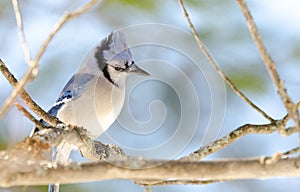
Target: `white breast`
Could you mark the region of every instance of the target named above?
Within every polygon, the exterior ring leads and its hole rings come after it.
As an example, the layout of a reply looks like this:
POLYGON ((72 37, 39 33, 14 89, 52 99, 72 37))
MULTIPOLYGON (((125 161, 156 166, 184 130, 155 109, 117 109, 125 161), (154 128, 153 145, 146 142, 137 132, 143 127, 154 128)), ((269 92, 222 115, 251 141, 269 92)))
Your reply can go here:
MULTIPOLYGON (((76 99, 68 102, 61 109, 57 115, 58 118, 67 124, 71 124, 75 125, 82 126, 87 130, 90 137, 95 138, 99 136, 108 129, 111 125, 116 119, 120 112, 122 108, 124 103, 125 93, 125 87, 119 88, 115 86, 108 81, 102 77, 90 82, 86 89, 82 91, 82 95, 76 99)), ((125 78, 124 83, 125 85, 125 78)))

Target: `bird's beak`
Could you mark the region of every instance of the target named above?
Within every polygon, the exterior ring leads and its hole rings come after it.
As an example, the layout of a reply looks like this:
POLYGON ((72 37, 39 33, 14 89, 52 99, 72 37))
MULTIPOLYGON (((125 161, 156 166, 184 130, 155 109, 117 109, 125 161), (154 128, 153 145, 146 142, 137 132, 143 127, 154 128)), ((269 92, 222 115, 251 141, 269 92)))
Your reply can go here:
POLYGON ((138 65, 132 64, 129 69, 129 71, 128 69, 129 73, 140 75, 145 76, 150 76, 150 74, 137 66, 138 65))

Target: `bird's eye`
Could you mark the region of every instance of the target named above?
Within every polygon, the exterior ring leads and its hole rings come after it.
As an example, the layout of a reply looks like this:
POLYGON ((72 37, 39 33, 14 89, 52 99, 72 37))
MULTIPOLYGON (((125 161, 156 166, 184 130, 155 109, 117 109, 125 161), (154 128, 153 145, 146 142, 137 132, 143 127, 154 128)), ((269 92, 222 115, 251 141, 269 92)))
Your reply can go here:
POLYGON ((125 62, 125 67, 128 68, 129 66, 128 65, 128 61, 125 62))
POLYGON ((124 69, 120 67, 115 67, 115 70, 118 71, 123 71, 124 69))

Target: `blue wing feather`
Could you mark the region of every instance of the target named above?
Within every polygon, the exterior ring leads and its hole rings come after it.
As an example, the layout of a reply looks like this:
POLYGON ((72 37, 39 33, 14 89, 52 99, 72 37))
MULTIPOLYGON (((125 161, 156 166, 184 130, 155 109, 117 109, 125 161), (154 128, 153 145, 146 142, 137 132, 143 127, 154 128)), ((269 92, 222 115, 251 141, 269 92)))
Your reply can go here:
POLYGON ((95 76, 91 74, 83 73, 85 74, 77 74, 73 75, 64 88, 53 106, 48 112, 50 115, 55 116, 56 116, 59 110, 66 102, 67 101, 71 99, 76 99, 77 95, 78 96, 82 89, 85 85, 87 83, 95 76))
MULTIPOLYGON (((95 76, 90 74, 85 73, 83 74, 76 74, 72 76, 72 77, 65 86, 61 93, 56 101, 56 103, 52 106, 48 112, 51 116, 57 116, 58 111, 59 111, 64 104, 69 100, 73 99, 77 99, 76 98, 82 89, 85 85, 87 83, 95 76)), ((49 124, 42 119, 41 118, 40 122, 47 126, 49 124)), ((34 132, 38 131, 38 128, 35 128, 34 132)))
POLYGON ((85 73, 79 73, 72 76, 72 77, 65 86, 58 98, 57 102, 65 98, 67 98, 74 97, 84 86, 87 83, 94 77, 95 77, 94 75, 85 73))

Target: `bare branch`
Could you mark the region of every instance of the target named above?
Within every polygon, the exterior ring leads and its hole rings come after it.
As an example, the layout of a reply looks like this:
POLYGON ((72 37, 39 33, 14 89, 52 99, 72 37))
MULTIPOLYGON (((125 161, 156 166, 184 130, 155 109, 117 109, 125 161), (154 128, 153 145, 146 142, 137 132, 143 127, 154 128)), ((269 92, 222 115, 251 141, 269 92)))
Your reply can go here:
POLYGON ((65 12, 63 16, 61 18, 54 26, 52 30, 42 45, 37 54, 33 62, 35 63, 39 63, 38 62, 45 51, 48 45, 52 39, 56 34, 63 26, 66 23, 70 20, 78 16, 79 16, 85 12, 90 8, 99 2, 103 1, 101 0, 91 0, 83 6, 79 8, 73 12, 69 13, 65 12))
MULTIPOLYGON (((63 124, 62 122, 57 119, 57 118, 50 115, 41 108, 38 104, 34 102, 28 93, 23 89, 21 89, 20 94, 21 97, 28 107, 36 114, 41 118, 51 125, 54 126, 58 125, 59 124, 63 124)), ((11 72, 10 72, 1 59, 0 60, 0 70, 4 76, 13 87, 16 87, 17 83, 17 80, 11 72)))
POLYGON ((38 52, 33 61, 30 62, 30 64, 22 78, 16 85, 10 96, 8 97, 1 108, 0 113, 0 119, 1 119, 11 106, 13 102, 16 98, 17 96, 23 88, 29 81, 29 80, 33 79, 38 70, 38 66, 39 60, 40 60, 48 45, 52 39, 66 22, 82 14, 95 4, 101 1, 102 0, 92 0, 88 2, 88 3, 71 13, 65 13, 61 19, 55 24, 52 30, 40 48, 38 52))
POLYGON ((67 143, 76 146, 83 156, 84 157, 90 160, 96 161, 101 160, 123 159, 127 157, 121 148, 115 145, 105 145, 98 141, 92 140, 87 134, 86 129, 77 126, 67 125, 69 126, 47 127, 43 126, 43 129, 40 131, 35 133, 32 138, 35 140, 39 140, 52 146, 57 146, 62 143, 67 143))
POLYGON ((239 5, 246 19, 249 30, 254 41, 267 68, 279 95, 287 110, 289 115, 294 119, 296 125, 299 129, 299 133, 300 131, 300 126, 299 113, 297 108, 289 96, 285 87, 283 80, 281 80, 278 73, 276 69, 276 66, 264 45, 257 29, 256 25, 250 12, 244 0, 236 0, 239 5))
POLYGON ((3 105, 0 109, 0 119, 1 119, 11 106, 14 101, 27 82, 30 80, 32 71, 33 71, 34 67, 32 64, 27 70, 25 74, 19 83, 16 83, 15 87, 11 94, 5 101, 3 105))
MULTIPOLYGON (((8 151, 0 152, 0 187, 7 187, 21 185, 38 185, 52 183, 72 183, 99 180, 112 179, 130 179, 142 185, 194 184, 207 184, 213 182, 218 182, 237 179, 262 178, 268 178, 280 176, 295 177, 300 177, 300 170, 298 165, 300 162, 300 157, 292 159, 281 160, 284 156, 280 153, 268 158, 265 157, 256 159, 199 162, 191 161, 197 159, 201 154, 207 155, 231 143, 244 135, 251 133, 260 133, 265 134, 274 132, 281 126, 285 126, 287 120, 286 116, 281 120, 277 120, 270 124, 262 125, 245 125, 241 127, 224 137, 203 148, 202 152, 197 151, 190 156, 180 160, 167 162, 163 161, 149 160, 138 157, 127 157, 119 147, 112 145, 104 145, 100 142, 94 141, 89 138, 85 129, 71 125, 61 128, 52 127, 43 129, 35 134, 32 139, 25 139, 25 144, 20 144, 15 148, 8 151), (44 154, 43 150, 49 150, 49 146, 56 146, 65 142, 76 145, 82 153, 84 157, 94 160, 109 160, 109 163, 104 162, 67 164, 61 165, 54 163, 45 162, 41 155, 44 154), (99 172, 104 172, 107 174, 99 174, 99 172), (292 161, 287 163, 283 161, 292 161)), ((293 129, 295 133, 298 130, 293 129)))
POLYGON ((215 69, 217 72, 232 90, 239 96, 254 109, 271 122, 275 120, 272 118, 266 113, 256 105, 245 95, 236 87, 233 83, 221 70, 216 63, 212 56, 206 48, 203 42, 201 41, 199 36, 192 22, 184 5, 183 0, 179 0, 179 2, 185 17, 190 27, 199 47, 210 63, 215 69))
POLYGON ((161 185, 159 186, 168 185, 201 185, 212 184, 212 183, 228 181, 229 180, 181 180, 171 179, 169 180, 143 180, 135 181, 136 184, 146 186, 150 186, 161 185))
POLYGON ((300 152, 300 147, 297 147, 292 149, 288 151, 287 150, 284 154, 283 152, 283 156, 289 156, 300 152))
POLYGON ((214 68, 217 72, 227 84, 227 85, 231 87, 231 89, 247 103, 254 109, 271 122, 275 120, 272 118, 256 105, 234 85, 234 84, 220 69, 213 58, 213 57, 209 52, 202 41, 201 41, 199 36, 192 22, 184 5, 183 0, 179 0, 181 7, 187 21, 188 22, 194 36, 199 47, 210 63, 214 68))
POLYGON ((13 8, 14 6, 14 11, 18 27, 18 31, 22 47, 23 47, 23 49, 25 57, 25 61, 30 65, 31 61, 31 56, 30 52, 25 36, 23 25, 23 21, 21 12, 19 7, 18 0, 12 0, 13 8))
MULTIPOLYGON (((284 129, 284 127, 286 123, 286 119, 285 118, 282 120, 276 120, 269 124, 259 125, 246 124, 238 128, 226 135, 221 138, 214 141, 205 146, 202 147, 198 150, 185 157, 181 158, 181 160, 199 160, 219 150, 224 148, 240 138, 245 136, 249 134, 270 134, 276 131, 278 131, 278 129, 284 129)), ((286 130, 283 135, 286 136, 297 132, 297 127, 293 127, 286 130)))
POLYGON ((10 163, 10 158, 5 154, 1 153, 0 158, 1 162, 0 167, 0 186, 3 187, 37 185, 44 185, 50 183, 59 183, 63 184, 72 183, 113 179, 146 180, 167 180, 171 179, 176 180, 190 181, 201 180, 205 181, 224 180, 247 179, 262 179, 278 177, 300 177, 300 157, 287 159, 282 159, 273 164, 263 164, 259 158, 253 159, 245 159, 233 160, 192 162, 182 161, 170 161, 165 164, 165 161, 143 160, 138 164, 134 161, 127 161, 129 160, 106 162, 102 161, 89 163, 72 163, 65 165, 46 163, 37 163, 33 162, 29 164, 23 161, 19 162, 24 164, 22 169, 15 169, 14 172, 7 172, 15 165, 10 163), (131 164, 130 168, 128 168, 128 164, 131 164), (151 166, 154 164, 160 166, 151 166))
POLYGON ((17 103, 15 103, 15 105, 19 111, 21 111, 24 115, 26 117, 34 123, 37 128, 39 128, 39 130, 43 130, 44 129, 43 124, 39 121, 24 108, 21 104, 17 103))

